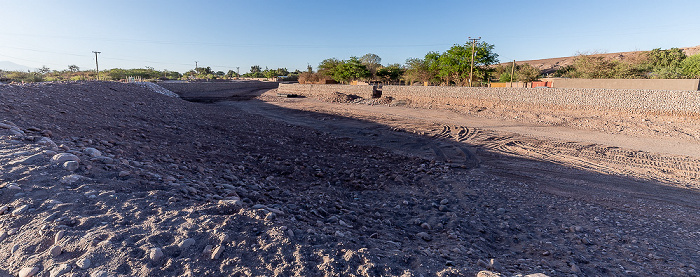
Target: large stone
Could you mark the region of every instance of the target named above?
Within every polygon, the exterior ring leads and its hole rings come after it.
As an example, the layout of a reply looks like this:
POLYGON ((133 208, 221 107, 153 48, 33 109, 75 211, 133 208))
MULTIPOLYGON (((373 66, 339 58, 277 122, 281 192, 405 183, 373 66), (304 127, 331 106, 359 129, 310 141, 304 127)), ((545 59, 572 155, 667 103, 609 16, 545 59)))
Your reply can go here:
POLYGON ((31 277, 36 275, 40 270, 40 268, 36 267, 26 267, 22 269, 21 269, 18 274, 19 277, 31 277))
POLYGON ((150 252, 149 257, 152 261, 157 261, 161 259, 164 255, 161 248, 155 247, 157 248, 151 248, 150 252))
POLYGON ((179 248, 183 250, 187 248, 188 248, 196 243, 195 239, 189 238, 184 240, 179 243, 179 248))
POLYGON ((80 158, 73 154, 67 153, 59 153, 55 155, 54 155, 51 160, 55 163, 58 164, 62 164, 68 161, 74 161, 79 163, 81 161, 80 158))
POLYGON ((49 250, 49 254, 51 258, 54 258, 58 256, 62 253, 63 249, 62 248, 60 245, 53 245, 49 250))
POLYGON ((85 270, 91 267, 91 260, 88 258, 84 258, 77 261, 76 260, 76 265, 80 268, 85 270))
POLYGON ((56 143, 51 140, 50 138, 46 137, 42 137, 37 143, 37 144, 53 148, 57 147, 56 143))

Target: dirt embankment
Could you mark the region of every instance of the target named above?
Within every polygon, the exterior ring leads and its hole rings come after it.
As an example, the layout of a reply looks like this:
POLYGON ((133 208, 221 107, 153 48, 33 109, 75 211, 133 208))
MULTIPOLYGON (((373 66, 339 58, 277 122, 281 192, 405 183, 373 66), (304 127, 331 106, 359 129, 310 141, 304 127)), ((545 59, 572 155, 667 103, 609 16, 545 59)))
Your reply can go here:
POLYGON ((486 269, 506 275, 541 273, 552 276, 587 275, 695 275, 700 255, 698 227, 698 194, 628 177, 612 176, 482 149, 475 151, 483 163, 476 168, 457 166, 437 157, 403 154, 394 149, 371 146, 372 137, 425 141, 431 138, 415 134, 392 135, 382 124, 325 113, 286 109, 259 101, 211 104, 193 103, 159 94, 144 86, 105 82, 0 86, 0 249, 0 275, 35 276, 473 276, 486 269), (646 186, 664 195, 685 194, 688 202, 639 195, 638 186, 646 186), (314 120, 332 122, 347 127, 330 130, 315 128, 314 120))

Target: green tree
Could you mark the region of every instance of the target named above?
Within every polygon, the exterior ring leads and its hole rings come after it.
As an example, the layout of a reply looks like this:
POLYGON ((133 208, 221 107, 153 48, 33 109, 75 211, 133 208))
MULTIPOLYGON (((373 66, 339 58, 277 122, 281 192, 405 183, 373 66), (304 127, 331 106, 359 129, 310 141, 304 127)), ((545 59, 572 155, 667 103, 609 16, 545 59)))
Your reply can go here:
POLYGON ((403 67, 401 65, 397 64, 391 64, 384 67, 378 69, 376 75, 383 80, 389 82, 398 82, 405 71, 403 67))
POLYGON ((406 60, 404 78, 410 83, 417 81, 433 83, 439 83, 440 81, 439 75, 440 71, 440 60, 441 54, 437 52, 431 51, 426 54, 423 59, 417 58, 410 58, 406 60))
POLYGON ((252 65, 250 69, 250 73, 254 74, 257 73, 261 73, 262 71, 260 66, 258 65, 252 65))
POLYGON ((514 80, 516 80, 522 82, 530 82, 538 80, 541 74, 540 70, 534 67, 529 64, 525 63, 525 64, 518 65, 516 66, 517 70, 516 71, 514 80))
POLYGON ((683 60, 680 64, 681 71, 684 76, 688 78, 700 78, 700 54, 695 54, 683 60))
POLYGON ((69 64, 68 69, 70 72, 75 72, 73 73, 80 71, 80 68, 76 65, 70 65, 69 64))
POLYGON ((236 71, 230 70, 226 73, 225 77, 229 78, 238 77, 238 73, 234 72, 236 71))
POLYGON ((493 70, 488 67, 498 61, 498 55, 492 51, 494 46, 485 42, 480 42, 474 46, 474 52, 472 52, 472 46, 468 43, 464 45, 455 45, 448 50, 439 57, 439 71, 438 75, 443 79, 445 84, 449 84, 453 82, 457 84, 465 85, 469 83, 469 77, 472 66, 472 54, 473 56, 473 80, 480 80, 487 79, 489 73, 493 70))
POLYGON ((336 81, 346 83, 350 81, 357 80, 367 79, 371 76, 370 72, 362 62, 357 57, 353 56, 349 60, 345 60, 340 63, 334 70, 332 78, 336 81))
POLYGON ((377 77, 377 72, 381 66, 381 59, 378 55, 371 53, 367 53, 360 58, 361 63, 366 66, 366 68, 370 71, 371 75, 371 79, 377 77))
POLYGON ((686 57, 682 50, 678 48, 673 48, 666 50, 661 50, 659 47, 648 52, 648 57, 649 61, 653 67, 679 67, 681 63, 686 57))
POLYGON ((337 68, 342 62, 336 58, 331 58, 323 60, 319 65, 318 68, 318 73, 325 76, 332 77, 335 73, 337 68))

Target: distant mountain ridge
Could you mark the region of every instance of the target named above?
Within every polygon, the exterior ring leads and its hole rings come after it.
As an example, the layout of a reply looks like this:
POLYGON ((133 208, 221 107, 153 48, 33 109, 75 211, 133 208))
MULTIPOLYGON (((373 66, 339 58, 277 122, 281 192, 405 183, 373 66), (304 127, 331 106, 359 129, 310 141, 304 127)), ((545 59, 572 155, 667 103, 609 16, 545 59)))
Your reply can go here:
POLYGON ((0 70, 11 71, 21 71, 34 70, 35 68, 30 67, 14 63, 15 62, 5 61, 0 61, 0 70))
MULTIPOLYGON (((527 63, 543 72, 545 74, 553 73, 558 69, 573 63, 576 56, 572 56, 568 57, 564 57, 532 60, 520 61, 516 61, 516 64, 523 64, 527 63)), ((645 51, 635 51, 611 53, 597 54, 592 54, 592 56, 601 56, 612 59, 621 60, 625 60, 632 59, 643 53, 647 52, 652 50, 645 51)), ((699 46, 679 48, 688 56, 700 53, 700 44, 699 46)), ((512 62, 504 62, 500 64, 506 65, 512 64, 512 62)))

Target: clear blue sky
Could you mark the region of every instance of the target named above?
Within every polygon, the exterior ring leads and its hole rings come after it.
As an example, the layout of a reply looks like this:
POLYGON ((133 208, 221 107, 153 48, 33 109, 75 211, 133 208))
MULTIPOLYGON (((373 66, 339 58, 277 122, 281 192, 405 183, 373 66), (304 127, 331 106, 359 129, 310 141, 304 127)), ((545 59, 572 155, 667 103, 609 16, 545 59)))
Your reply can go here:
POLYGON ((649 0, 525 1, 457 1, 449 0, 357 1, 284 1, 272 0, 260 1, 126 0, 116 1, 90 0, 0 0, 0 59, 32 67, 46 66, 52 69, 63 70, 73 63, 83 69, 95 69, 93 51, 101 51, 99 58, 100 68, 142 68, 146 66, 183 72, 193 68, 198 60, 200 66, 210 66, 215 70, 227 71, 239 67, 241 73, 247 72, 252 64, 272 68, 285 67, 291 71, 296 69, 305 70, 308 63, 315 68, 324 59, 334 57, 341 59, 372 53, 379 55, 383 64, 404 63, 407 58, 422 57, 429 51, 444 51, 454 44, 464 44, 468 37, 478 37, 493 45, 502 62, 569 56, 582 52, 615 52, 691 46, 700 45, 700 1, 649 0))

